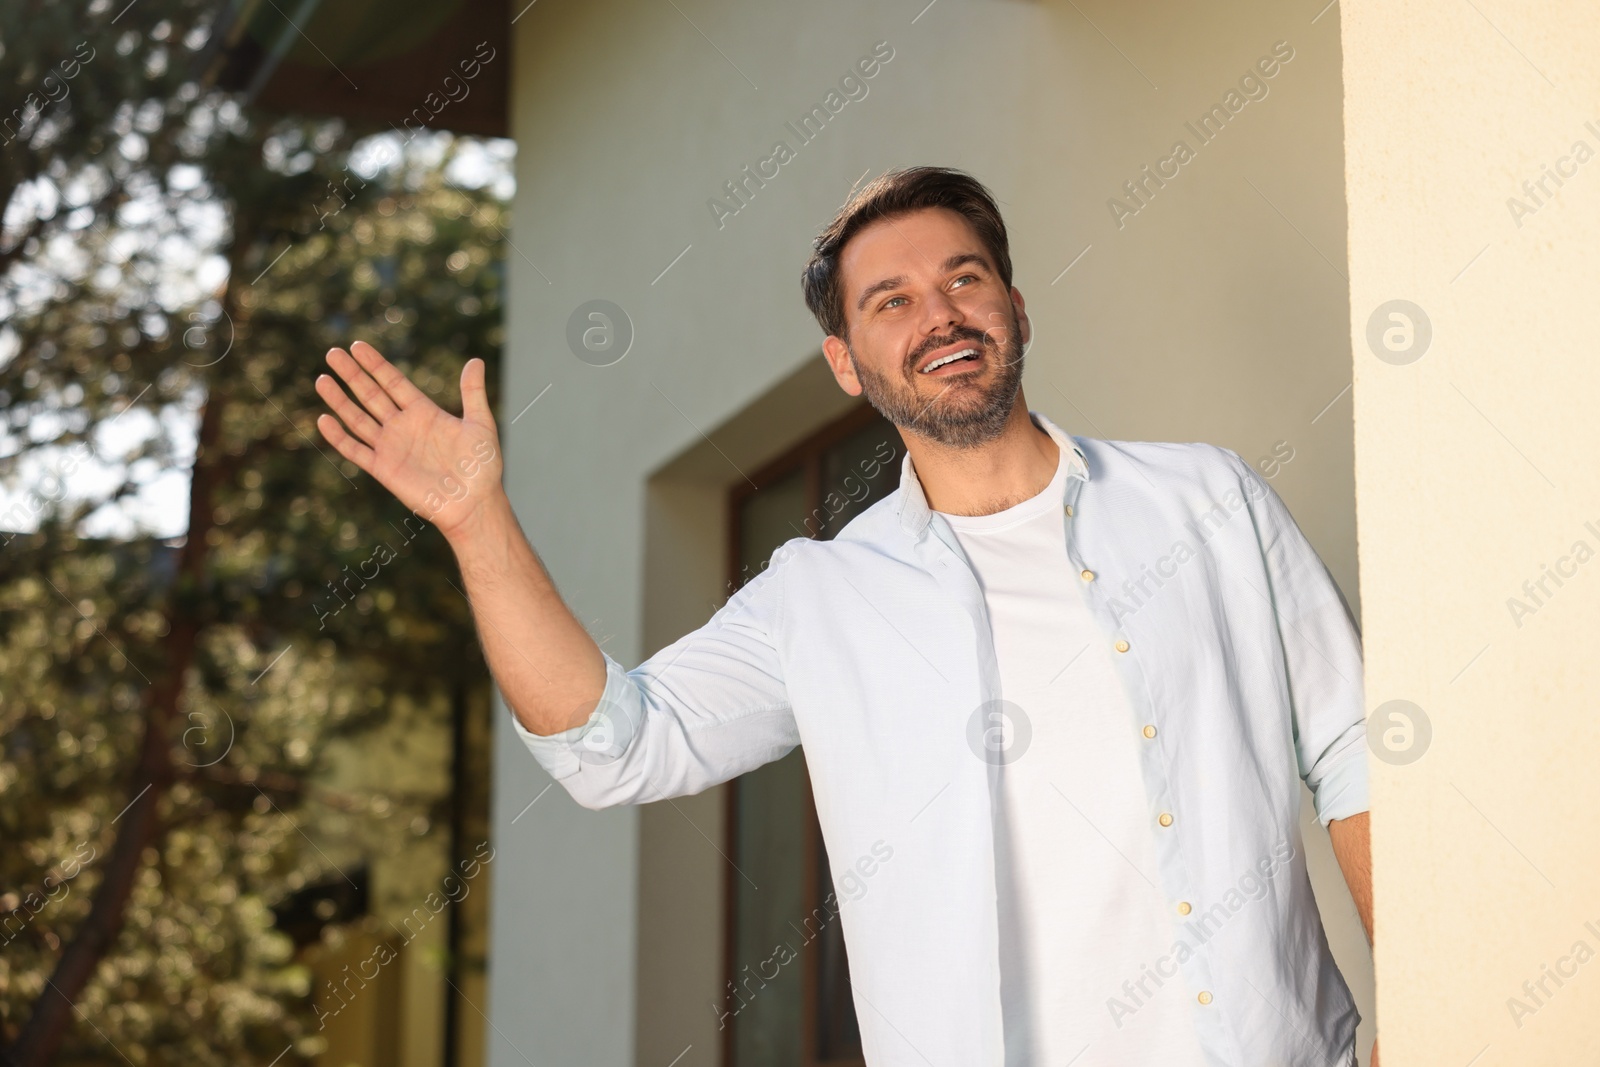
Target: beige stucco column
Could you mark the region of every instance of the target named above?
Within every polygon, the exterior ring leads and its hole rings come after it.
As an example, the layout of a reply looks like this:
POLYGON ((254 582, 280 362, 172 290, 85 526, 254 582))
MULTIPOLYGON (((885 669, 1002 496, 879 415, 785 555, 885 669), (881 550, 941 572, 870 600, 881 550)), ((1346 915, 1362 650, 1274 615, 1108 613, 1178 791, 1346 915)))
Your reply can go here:
POLYGON ((1342 9, 1360 578, 1372 744, 1378 1030, 1384 1065, 1565 1063, 1594 1050, 1600 1014, 1600 774, 1600 656, 1600 199, 1600 13, 1589 0, 1343 0, 1342 9))

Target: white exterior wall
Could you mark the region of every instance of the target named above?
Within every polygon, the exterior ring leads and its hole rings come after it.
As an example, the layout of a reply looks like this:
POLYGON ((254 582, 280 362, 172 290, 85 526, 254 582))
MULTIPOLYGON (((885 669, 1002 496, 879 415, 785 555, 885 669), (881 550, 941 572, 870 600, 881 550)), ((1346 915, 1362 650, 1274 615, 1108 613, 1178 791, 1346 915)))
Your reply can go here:
MULTIPOLYGON (((1213 10, 1166 0, 1136 9, 1103 1, 757 4, 678 0, 673 4, 535 4, 515 24, 513 127, 519 148, 503 413, 511 492, 525 527, 575 611, 628 667, 709 615, 723 587, 721 489, 837 412, 844 398, 822 392, 715 435, 726 459, 702 439, 819 355, 821 336, 800 299, 798 277, 814 236, 862 174, 923 162, 964 168, 999 198, 1011 232, 1015 277, 1036 327, 1025 382, 1029 403, 1079 435, 1216 442, 1252 459, 1294 453, 1272 479, 1355 606, 1356 587, 1338 12, 1241 1, 1213 10), (596 297, 621 305, 634 324, 632 350, 611 367, 581 363, 565 341, 569 314, 596 297), (1185 130, 1281 40, 1294 52, 1210 145, 1185 130), (882 40, 894 55, 809 145, 787 130, 882 40), (721 229, 706 202, 782 139, 795 156, 721 229), (1118 228, 1107 201, 1184 137, 1195 157, 1118 228), (679 463, 647 495, 646 480, 677 457, 679 463)), ((717 1064, 717 1034, 708 1002, 720 994, 720 791, 646 808, 588 812, 568 800, 517 743, 501 707, 497 739, 490 1049, 499 1064, 665 1065, 689 1047, 677 1067, 717 1064)), ((1367 949, 1322 830, 1307 842, 1329 936, 1370 1027, 1372 988, 1367 949)))

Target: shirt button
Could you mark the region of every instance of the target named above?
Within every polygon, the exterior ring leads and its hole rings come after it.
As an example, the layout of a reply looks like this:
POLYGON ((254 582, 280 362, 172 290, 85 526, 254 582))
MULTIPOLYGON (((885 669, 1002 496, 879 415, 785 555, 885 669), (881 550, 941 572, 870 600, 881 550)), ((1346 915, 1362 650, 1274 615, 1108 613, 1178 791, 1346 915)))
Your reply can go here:
POLYGON ((1115 649, 1120 653, 1124 653, 1128 651, 1130 647, 1129 643, 1125 640, 1118 640, 1115 644, 1115 649))
POLYGON ((1085 569, 1080 572, 1081 578, 1085 581, 1093 581, 1095 577, 1095 573, 1091 570, 1085 569))
POLYGON ((1190 904, 1186 900, 1177 904, 1177 909, 1180 914, 1186 915, 1190 913, 1192 909, 1190 904))
POLYGON ((1161 826, 1165 827, 1171 825, 1173 821, 1173 817, 1170 813, 1164 812, 1159 815, 1158 820, 1161 826))
POLYGON ((1198 995, 1198 1000, 1202 1005, 1212 1003, 1212 996, 1209 991, 1201 991, 1198 995))
POLYGON ((1152 738, 1156 736, 1157 730, 1153 725, 1146 725, 1143 729, 1143 735, 1147 738, 1152 738))
POLYGON ((1073 516, 1073 508, 1071 504, 1066 504, 1064 508, 1065 514, 1069 517, 1073 516))

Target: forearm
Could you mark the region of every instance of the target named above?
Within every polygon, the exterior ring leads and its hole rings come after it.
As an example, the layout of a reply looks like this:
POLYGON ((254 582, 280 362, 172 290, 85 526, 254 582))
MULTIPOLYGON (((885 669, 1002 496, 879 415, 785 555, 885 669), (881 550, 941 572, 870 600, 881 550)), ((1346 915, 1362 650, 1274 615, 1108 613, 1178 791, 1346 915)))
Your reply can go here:
POLYGON ((549 735, 584 723, 594 709, 605 687, 605 664, 598 646, 568 609, 523 532, 504 492, 498 490, 480 506, 472 521, 451 532, 449 538, 463 576, 486 660, 505 700, 524 727, 536 734, 549 735))
POLYGON ((1373 904, 1369 812, 1362 812, 1346 818, 1330 820, 1328 827, 1334 853, 1349 888, 1369 942, 1373 943, 1373 904))

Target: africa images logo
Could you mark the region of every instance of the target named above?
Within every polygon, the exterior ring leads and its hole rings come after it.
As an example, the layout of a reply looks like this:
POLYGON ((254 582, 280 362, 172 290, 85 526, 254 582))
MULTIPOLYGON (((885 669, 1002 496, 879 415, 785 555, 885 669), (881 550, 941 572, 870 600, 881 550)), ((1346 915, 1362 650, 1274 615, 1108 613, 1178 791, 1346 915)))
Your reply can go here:
MULTIPOLYGON (((878 41, 869 55, 861 57, 838 81, 838 88, 829 90, 820 104, 815 104, 795 121, 784 122, 784 128, 795 137, 798 147, 804 147, 821 135, 827 124, 838 116, 851 101, 863 101, 871 91, 868 83, 896 54, 888 41, 878 41)), ((780 175, 782 167, 798 157, 798 152, 786 139, 774 142, 768 155, 741 169, 741 176, 722 183, 727 200, 720 196, 708 198, 707 205, 720 230, 724 228, 728 219, 736 215, 752 201, 757 191, 780 175)))
POLYGON ((1119 995, 1108 996, 1106 1006, 1112 1020, 1118 1029, 1155 996, 1149 984, 1153 982, 1158 991, 1166 980, 1177 975, 1179 967, 1193 955, 1197 947, 1205 944, 1250 902, 1263 900, 1270 892, 1272 879, 1290 864, 1296 855, 1293 843, 1284 839, 1273 847, 1271 854, 1262 857, 1208 908, 1195 914, 1185 925, 1184 932, 1173 945, 1171 951, 1157 959, 1154 966, 1145 963, 1138 978, 1124 981, 1119 995))

